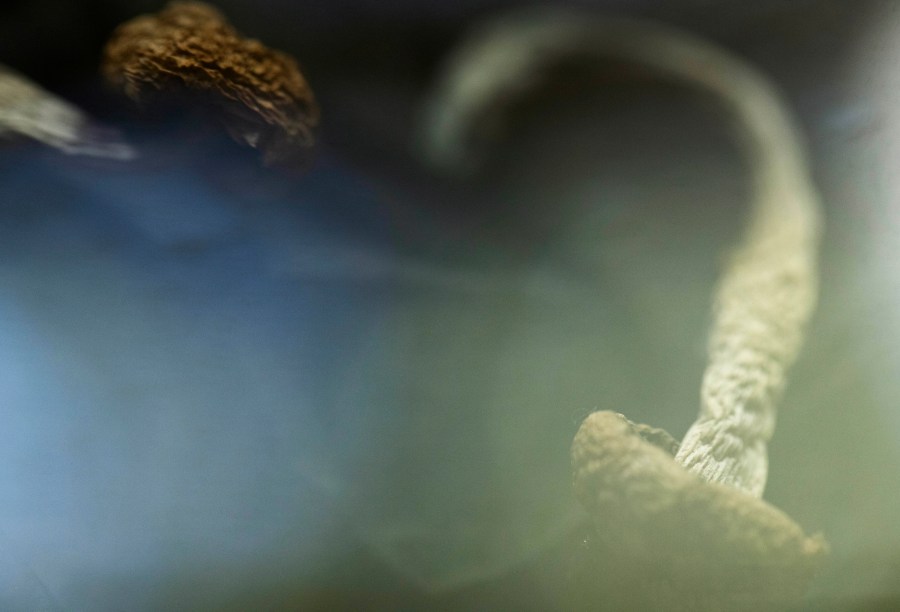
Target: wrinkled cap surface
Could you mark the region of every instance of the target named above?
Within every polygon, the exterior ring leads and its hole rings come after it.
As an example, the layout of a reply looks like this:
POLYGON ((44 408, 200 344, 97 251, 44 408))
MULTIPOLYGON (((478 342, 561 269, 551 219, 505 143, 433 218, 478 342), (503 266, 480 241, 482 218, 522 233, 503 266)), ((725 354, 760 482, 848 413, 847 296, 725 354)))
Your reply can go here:
POLYGON ((243 38, 215 8, 199 2, 175 2, 157 14, 139 16, 117 27, 105 49, 102 70, 106 79, 139 104, 152 104, 154 99, 186 93, 199 94, 199 98, 216 107, 228 132, 237 141, 260 150, 266 163, 286 163, 307 157, 314 143, 313 130, 319 119, 319 112, 311 89, 293 58, 282 52, 270 49, 256 40, 243 38))

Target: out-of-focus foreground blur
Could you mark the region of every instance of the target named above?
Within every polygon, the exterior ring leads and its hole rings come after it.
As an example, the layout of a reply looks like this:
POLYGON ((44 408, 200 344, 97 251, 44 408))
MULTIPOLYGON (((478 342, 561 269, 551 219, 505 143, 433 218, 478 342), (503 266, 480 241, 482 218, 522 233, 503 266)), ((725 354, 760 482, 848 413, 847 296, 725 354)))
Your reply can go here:
MULTIPOLYGON (((217 2, 236 28, 298 58, 323 110, 317 159, 302 177, 262 167, 252 151, 194 129, 188 120, 141 114, 103 87, 98 71, 102 47, 117 23, 162 6, 148 0, 18 0, 0 8, 0 61, 124 132, 141 157, 125 162, 70 157, 28 142, 0 142, 0 608, 13 610, 292 609, 569 609, 568 576, 577 558, 579 516, 570 491, 569 445, 580 420, 593 409, 613 409, 681 436, 696 415, 713 286, 724 255, 737 238, 749 194, 748 176, 728 121, 700 97, 626 69, 552 75, 548 86, 519 108, 481 173, 465 181, 431 174, 411 147, 426 94, 447 54, 473 23, 519 1, 368 0, 217 2)), ((584 0, 568 5, 655 18, 707 37, 751 62, 782 88, 804 127, 826 214, 820 303, 799 361, 792 371, 771 448, 767 499, 831 543, 831 556, 813 585, 803 609, 890 609, 900 603, 900 160, 900 8, 890 1, 584 0)))

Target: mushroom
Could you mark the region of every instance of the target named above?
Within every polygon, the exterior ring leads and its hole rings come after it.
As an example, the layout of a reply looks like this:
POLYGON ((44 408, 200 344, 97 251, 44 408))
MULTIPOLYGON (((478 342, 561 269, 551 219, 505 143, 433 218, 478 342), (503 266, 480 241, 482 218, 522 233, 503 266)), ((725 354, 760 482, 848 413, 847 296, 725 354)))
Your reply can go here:
POLYGON ((257 40, 243 38, 215 8, 200 2, 172 2, 158 14, 138 16, 116 28, 105 48, 102 69, 105 78, 136 102, 146 105, 182 94, 191 94, 194 101, 209 104, 214 108, 231 136, 239 142, 260 150, 267 164, 288 163, 305 159, 314 145, 313 130, 319 121, 319 112, 312 92, 294 59, 282 52, 270 49, 257 40))
POLYGON ((78 108, 50 93, 7 66, 0 65, 0 137, 20 136, 35 140, 68 154, 107 158, 118 160, 130 160, 136 156, 134 149, 123 141, 115 130, 101 125, 91 119, 78 108))
POLYGON ((616 412, 598 411, 585 418, 571 445, 576 497, 589 516, 592 530, 584 565, 576 569, 578 582, 587 596, 617 594, 621 599, 641 608, 684 610, 758 609, 786 605, 802 597, 828 549, 822 535, 806 536, 802 528, 786 514, 770 504, 727 484, 707 481, 688 471, 663 449, 641 435, 640 427, 616 412))
POLYGON ((484 128, 513 98, 534 85, 538 74, 562 59, 624 60, 710 93, 736 117, 746 136, 747 159, 754 187, 749 224, 723 271, 715 294, 707 364, 700 391, 700 414, 679 445, 666 434, 607 411, 593 413, 582 424, 571 446, 575 491, 593 526, 593 560, 585 563, 588 582, 607 586, 604 595, 632 586, 631 599, 653 608, 715 609, 786 603, 802 596, 827 550, 823 536, 809 537, 786 515, 761 499, 768 470, 766 445, 774 433, 776 406, 816 301, 818 245, 821 231, 820 207, 797 124, 775 87, 755 69, 721 49, 674 29, 636 20, 600 17, 557 9, 530 9, 512 13, 480 27, 451 57, 428 102, 420 145, 428 161, 447 172, 468 173, 485 155, 484 128))

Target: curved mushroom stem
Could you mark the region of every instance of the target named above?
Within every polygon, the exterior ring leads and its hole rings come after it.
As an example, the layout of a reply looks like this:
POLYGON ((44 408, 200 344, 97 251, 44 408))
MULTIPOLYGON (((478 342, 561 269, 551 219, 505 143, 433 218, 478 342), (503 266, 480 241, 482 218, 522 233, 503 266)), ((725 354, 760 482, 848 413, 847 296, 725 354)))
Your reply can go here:
POLYGON ((776 401, 784 385, 787 370, 795 358, 816 299, 816 258, 821 225, 817 195, 810 179, 803 143, 793 117, 770 82, 750 66, 712 45, 667 27, 627 19, 587 18, 580 13, 532 8, 503 18, 477 31, 452 58, 427 107, 422 144, 430 162, 446 170, 467 171, 480 155, 476 142, 482 121, 527 84, 533 82, 538 70, 568 57, 626 60, 709 92, 732 111, 744 133, 754 190, 749 226, 721 278, 715 300, 708 364, 702 384, 700 416, 686 434, 676 457, 679 462, 708 481, 730 484, 761 497, 767 474, 766 444, 774 432, 776 401))
POLYGON ((615 413, 597 412, 584 421, 571 447, 576 494, 591 517, 600 540, 617 553, 617 560, 630 559, 650 605, 671 608, 676 594, 688 610, 791 600, 802 595, 827 547, 820 536, 808 538, 790 518, 761 500, 767 473, 766 445, 774 431, 777 401, 802 341, 804 329, 815 305, 817 286, 816 260, 821 229, 819 205, 797 124, 771 83, 750 66, 717 47, 670 28, 626 19, 596 18, 555 9, 529 9, 495 21, 475 33, 453 57, 427 108, 423 143, 428 160, 447 171, 467 172, 479 161, 482 124, 554 62, 571 57, 626 60, 710 93, 732 112, 743 130, 754 191, 749 222, 742 240, 725 267, 715 295, 708 364, 702 381, 700 414, 673 457, 641 429, 615 413))

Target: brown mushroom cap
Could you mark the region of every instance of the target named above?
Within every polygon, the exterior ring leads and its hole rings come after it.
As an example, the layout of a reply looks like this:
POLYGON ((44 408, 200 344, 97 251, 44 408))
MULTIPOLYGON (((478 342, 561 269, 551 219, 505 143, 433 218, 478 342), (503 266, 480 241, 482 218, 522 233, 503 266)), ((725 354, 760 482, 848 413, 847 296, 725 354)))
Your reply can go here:
POLYGON ((604 411, 591 414, 582 424, 572 444, 575 495, 591 518, 593 558, 580 570, 595 573, 582 579, 613 589, 633 589, 630 601, 639 600, 654 609, 754 609, 790 604, 802 597, 826 553, 828 548, 821 535, 807 536, 797 522, 770 504, 731 486, 704 481, 678 464, 670 453, 642 437, 641 428, 619 414, 604 411))
POLYGON ((106 79, 139 104, 151 103, 154 97, 185 92, 199 95, 221 110, 221 118, 230 134, 238 141, 261 150, 266 164, 306 157, 314 144, 313 129, 318 124, 319 112, 313 94, 294 59, 284 53, 268 48, 256 40, 243 38, 215 8, 200 2, 173 2, 157 14, 139 16, 121 25, 115 30, 104 51, 102 71, 106 79))

